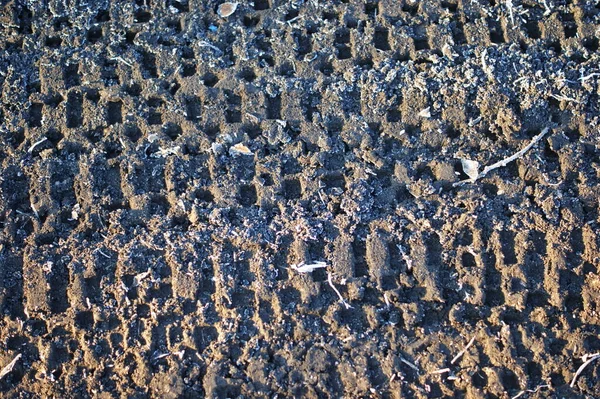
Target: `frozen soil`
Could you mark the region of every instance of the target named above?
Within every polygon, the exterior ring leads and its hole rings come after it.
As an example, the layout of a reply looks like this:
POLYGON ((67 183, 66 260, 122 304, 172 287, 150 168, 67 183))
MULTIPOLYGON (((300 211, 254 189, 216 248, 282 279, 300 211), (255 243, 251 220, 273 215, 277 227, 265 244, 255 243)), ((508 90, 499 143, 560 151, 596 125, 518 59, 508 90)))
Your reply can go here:
POLYGON ((197 398, 319 397, 328 398, 489 398, 596 397, 600 391, 600 360, 589 364, 570 387, 584 356, 600 352, 599 195, 599 8, 594 1, 532 0, 317 1, 241 0, 233 15, 222 19, 213 0, 59 1, 3 0, 0 15, 0 371, 0 396, 11 398, 197 398), (518 152, 546 127, 550 132, 519 159, 471 184, 454 185, 467 177, 459 159, 477 160, 484 167, 518 152), (290 266, 324 261, 328 267, 302 274, 290 266), (328 281, 332 283, 351 308, 345 307, 328 281))

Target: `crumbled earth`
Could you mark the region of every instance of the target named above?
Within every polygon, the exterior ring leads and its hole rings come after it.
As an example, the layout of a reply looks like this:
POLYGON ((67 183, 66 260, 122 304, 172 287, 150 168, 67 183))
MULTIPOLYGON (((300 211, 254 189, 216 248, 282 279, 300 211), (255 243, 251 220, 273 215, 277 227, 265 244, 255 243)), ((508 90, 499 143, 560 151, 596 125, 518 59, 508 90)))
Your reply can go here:
POLYGON ((593 398, 600 392, 600 360, 589 363, 572 383, 578 369, 600 348, 599 199, 600 192, 599 69, 600 6, 591 0, 519 0, 327 1, 241 0, 231 16, 219 17, 220 0, 62 1, 2 0, 0 18, 0 396, 8 398, 257 398, 261 397, 358 398, 593 398), (547 127, 549 132, 520 158, 474 182, 456 185, 467 178, 460 159, 476 161, 483 167, 515 154, 547 127), (301 266, 317 262, 328 265, 303 274, 301 266))

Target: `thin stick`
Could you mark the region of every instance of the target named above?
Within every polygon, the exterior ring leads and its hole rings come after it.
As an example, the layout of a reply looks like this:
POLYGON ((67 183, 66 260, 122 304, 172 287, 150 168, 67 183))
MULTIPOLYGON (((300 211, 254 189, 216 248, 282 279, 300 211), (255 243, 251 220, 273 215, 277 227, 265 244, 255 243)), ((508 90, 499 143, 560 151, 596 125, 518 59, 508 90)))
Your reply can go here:
POLYGON ((529 144, 521 150, 511 156, 504 159, 489 166, 485 167, 481 174, 480 173, 479 178, 483 177, 493 170, 506 166, 509 163, 521 157, 549 132, 549 128, 544 128, 542 132, 537 135, 533 137, 529 144))
POLYGON ((119 56, 115 57, 110 58, 110 60, 114 60, 119 61, 131 67, 133 67, 133 65, 129 62, 127 61, 123 58, 119 56))
POLYGON ((468 183, 473 183, 479 179, 483 178, 492 171, 501 167, 505 167, 509 163, 521 157, 528 151, 549 132, 549 128, 544 128, 541 133, 533 137, 529 144, 519 151, 512 155, 484 168, 482 172, 474 179, 469 179, 454 183, 454 187, 468 183))
POLYGON ((462 350, 451 360, 451 364, 453 364, 462 357, 467 350, 472 346, 475 340, 475 335, 462 350))
POLYGON ((28 153, 32 153, 35 148, 39 145, 49 140, 45 137, 43 137, 43 138, 36 142, 32 144, 28 150, 28 153))
POLYGON ((0 371, 0 380, 12 371, 17 362, 21 357, 23 355, 19 354, 13 359, 13 360, 0 371))
POLYGON ((582 82, 584 82, 596 76, 600 76, 600 73, 592 73, 586 76, 582 76, 578 79, 582 82))
POLYGON ((552 97, 560 101, 570 101, 578 104, 582 104, 582 102, 576 99, 562 95, 560 95, 550 94, 550 97, 552 97))
POLYGON ((506 6, 508 10, 509 14, 509 17, 514 28, 515 24, 514 20, 513 7, 512 0, 506 0, 506 6))
POLYGON ((410 367, 418 373, 419 372, 419 368, 415 365, 402 357, 400 357, 400 361, 404 363, 410 367))
POLYGON ((340 302, 347 308, 345 309, 351 309, 352 307, 351 305, 346 302, 339 291, 335 286, 333 283, 332 278, 332 274, 329 272, 327 272, 328 278, 328 282, 330 286, 336 293, 339 298, 340 302))
POLYGON ((521 391, 516 395, 511 398, 512 399, 516 399, 526 394, 527 393, 535 393, 539 390, 543 388, 550 388, 550 385, 544 384, 545 385, 541 385, 537 386, 534 390, 529 390, 529 389, 521 391))
POLYGON ((440 369, 430 372, 430 374, 440 374, 449 373, 451 371, 450 368, 442 368, 444 369, 440 369))
POLYGON ((290 266, 291 268, 295 270, 299 273, 312 273, 315 269, 322 268, 326 268, 327 264, 324 262, 320 261, 316 261, 316 262, 310 264, 306 264, 302 262, 299 264, 294 264, 290 266))
POLYGON ((403 260, 404 260, 407 266, 408 271, 411 271, 413 267, 412 261, 410 257, 407 254, 403 246, 402 246, 398 244, 397 247, 403 260))
POLYGON ((222 51, 217 47, 211 44, 206 41, 200 41, 198 44, 199 47, 208 47, 212 49, 217 52, 218 52, 222 51))
POLYGON ((594 361, 600 358, 600 353, 595 353, 597 354, 591 355, 591 358, 584 362, 579 368, 576 372, 570 385, 570 387, 574 387, 576 381, 579 376, 588 365, 594 361))

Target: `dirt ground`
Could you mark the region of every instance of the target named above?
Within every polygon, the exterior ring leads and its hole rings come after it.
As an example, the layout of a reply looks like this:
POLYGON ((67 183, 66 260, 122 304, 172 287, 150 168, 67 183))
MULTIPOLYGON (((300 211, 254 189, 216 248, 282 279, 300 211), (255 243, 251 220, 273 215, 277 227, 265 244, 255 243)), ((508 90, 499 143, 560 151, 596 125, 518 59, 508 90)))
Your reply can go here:
POLYGON ((241 0, 230 16, 220 0, 65 1, 3 0, 0 13, 0 397, 15 398, 600 398, 600 343, 600 232, 599 64, 600 6, 591 0, 519 0, 327 1, 241 0), (479 161, 480 169, 515 154, 532 142, 533 146, 515 161, 471 182, 461 160, 479 161))

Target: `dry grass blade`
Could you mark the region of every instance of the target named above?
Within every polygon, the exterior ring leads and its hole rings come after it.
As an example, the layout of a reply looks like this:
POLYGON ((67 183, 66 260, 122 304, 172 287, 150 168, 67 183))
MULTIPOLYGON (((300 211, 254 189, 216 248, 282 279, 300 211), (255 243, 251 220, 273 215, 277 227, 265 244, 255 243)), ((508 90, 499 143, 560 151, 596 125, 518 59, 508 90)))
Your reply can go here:
POLYGON ((429 373, 431 374, 440 374, 449 373, 451 372, 450 368, 444 368, 442 369, 435 370, 431 372, 429 373))
POLYGON ((400 361, 405 364, 407 365, 418 373, 419 372, 419 368, 414 364, 405 359, 406 358, 400 357, 400 361))
POLYGON ((594 361, 598 359, 600 359, 600 353, 595 353, 597 354, 591 355, 591 357, 582 364, 576 372, 570 385, 570 387, 574 387, 576 381, 579 376, 588 365, 594 361))
POLYGON ((32 144, 28 150, 28 153, 32 153, 36 147, 49 140, 45 137, 43 137, 43 138, 36 142, 32 144))
POLYGON ((0 380, 3 378, 12 371, 17 362, 21 357, 23 355, 19 354, 13 359, 13 360, 0 371, 0 380))
POLYGON ((475 340, 475 337, 473 337, 463 349, 451 360, 451 364, 453 364, 460 359, 473 344, 475 340))
POLYGON ((333 283, 332 278, 332 274, 328 272, 327 274, 328 276, 328 282, 330 286, 336 293, 339 298, 340 302, 347 308, 345 309, 350 309, 353 307, 345 301, 343 297, 339 291, 335 286, 333 283))
POLYGON ((526 390, 521 391, 516 395, 511 398, 511 399, 515 399, 519 398, 524 395, 528 393, 537 393, 538 391, 539 390, 543 388, 550 388, 550 385, 543 384, 545 385, 540 385, 538 386, 533 390, 528 389, 526 390))
POLYGON ((310 264, 306 264, 302 263, 295 265, 291 265, 291 268, 295 270, 299 273, 308 273, 312 272, 316 269, 321 268, 326 268, 327 264, 324 262, 320 261, 316 261, 316 262, 310 264))
POLYGON ((136 275, 133 280, 132 287, 138 287, 142 280, 143 280, 151 274, 151 270, 150 268, 145 272, 143 272, 136 275))
POLYGON ((494 170, 505 166, 509 163, 521 157, 528 151, 549 132, 549 128, 544 128, 542 132, 532 138, 528 145, 519 151, 512 155, 484 168, 482 172, 478 174, 474 180, 473 178, 454 183, 453 185, 454 187, 462 185, 468 183, 473 183, 478 180, 482 178, 494 170))

